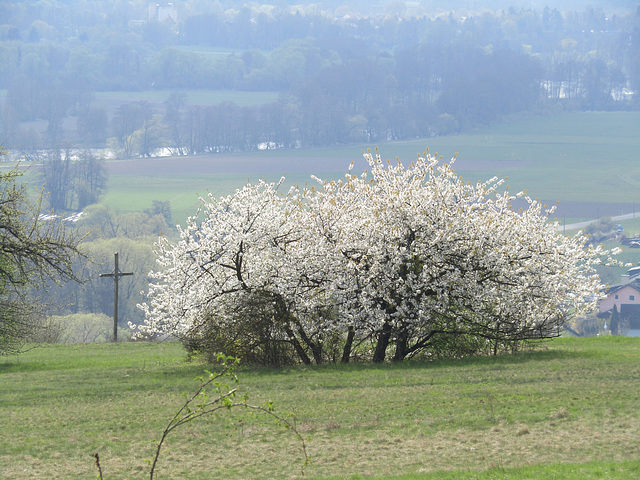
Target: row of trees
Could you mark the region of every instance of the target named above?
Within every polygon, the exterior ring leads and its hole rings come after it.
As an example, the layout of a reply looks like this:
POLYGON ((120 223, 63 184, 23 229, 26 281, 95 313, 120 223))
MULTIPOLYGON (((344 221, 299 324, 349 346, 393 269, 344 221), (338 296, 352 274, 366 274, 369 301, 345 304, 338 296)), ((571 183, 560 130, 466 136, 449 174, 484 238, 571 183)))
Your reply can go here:
MULTIPOLYGON (((177 30, 156 25, 156 34, 146 37, 139 22, 114 22, 108 29, 94 16, 91 25, 77 25, 77 38, 56 18, 57 35, 42 35, 31 41, 18 4, 7 5, 8 19, 15 20, 20 35, 8 35, 0 44, 0 87, 8 90, 0 118, 0 134, 22 148, 43 148, 61 144, 103 146, 113 137, 124 155, 148 154, 154 140, 172 141, 178 149, 190 143, 206 144, 208 148, 255 148, 254 138, 277 137, 278 145, 312 145, 441 134, 466 128, 518 112, 552 108, 590 109, 637 108, 630 93, 640 91, 640 11, 608 16, 602 11, 564 12, 548 9, 470 13, 465 17, 394 16, 334 18, 323 12, 292 13, 284 9, 247 9, 233 12, 217 10, 199 12, 186 6, 179 14, 177 30), (227 113, 251 140, 243 145, 231 138, 227 144, 205 132, 195 141, 175 140, 175 129, 166 131, 179 122, 155 106, 140 104, 122 105, 117 111, 92 102, 92 92, 103 90, 145 90, 156 88, 177 90, 198 89, 222 89, 278 92, 283 96, 278 103, 262 108, 236 108, 236 112, 227 113), (235 52, 211 53, 211 48, 233 45, 235 52), (278 125, 268 130, 264 124, 273 120, 278 125), (263 28, 281 32, 269 35, 263 28)), ((193 111, 190 117, 207 121, 212 114, 193 111)), ((219 128, 213 119, 204 130, 219 128)))
MULTIPOLYGON (((242 107, 230 102, 207 107, 189 104, 184 93, 174 92, 166 99, 162 110, 145 101, 119 105, 108 122, 106 108, 92 107, 79 111, 78 124, 87 140, 104 146, 109 136, 108 146, 125 158, 149 155, 157 148, 170 146, 176 154, 190 154, 257 149, 260 144, 289 148, 351 142, 372 142, 452 133, 478 123, 488 123, 500 116, 534 109, 543 99, 540 64, 532 57, 504 50, 488 53, 474 47, 458 53, 447 49, 440 51, 424 48, 413 48, 399 53, 398 59, 383 57, 350 62, 323 68, 314 76, 300 82, 289 95, 282 95, 279 101, 267 105, 242 107), (434 62, 446 66, 437 71, 430 68, 434 62), (504 71, 504 75, 492 80, 495 71, 504 71), (463 68, 473 72, 467 75, 458 75, 463 68), (404 77, 400 69, 408 69, 404 77)), ((592 92, 594 99, 604 100, 606 91, 592 92)))
POLYGON ((340 181, 319 181, 316 188, 279 193, 279 184, 257 183, 219 200, 203 199, 204 218, 190 217, 176 244, 165 238, 157 246, 160 268, 149 287, 148 302, 142 305, 146 322, 137 328, 140 336, 172 335, 181 338, 189 348, 238 355, 246 360, 264 363, 347 361, 357 357, 382 362, 390 355, 397 361, 415 355, 462 355, 516 348, 524 341, 557 336, 567 319, 591 309, 602 288, 593 267, 603 253, 600 248, 586 247, 584 237, 567 238, 559 234, 540 204, 527 198, 529 208, 515 213, 509 203, 516 197, 498 191, 502 182, 495 179, 475 185, 464 183, 449 166, 428 155, 409 166, 383 164, 379 156, 366 155, 372 174, 357 176, 349 173, 340 181))

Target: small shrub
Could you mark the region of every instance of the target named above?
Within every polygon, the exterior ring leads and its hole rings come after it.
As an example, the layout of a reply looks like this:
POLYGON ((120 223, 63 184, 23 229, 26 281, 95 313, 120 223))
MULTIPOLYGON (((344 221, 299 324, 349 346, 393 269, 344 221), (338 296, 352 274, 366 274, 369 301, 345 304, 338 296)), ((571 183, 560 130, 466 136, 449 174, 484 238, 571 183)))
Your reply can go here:
POLYGON ((553 419, 563 419, 569 417, 569 413, 567 409, 563 407, 562 407, 550 416, 553 419))
MULTIPOLYGON (((113 319, 104 314, 92 314, 75 314, 63 316, 57 316, 49 317, 48 322, 53 325, 57 325, 61 333, 55 342, 62 343, 97 343, 110 341, 113 331, 113 319)), ((127 332, 122 332, 125 337, 127 332)))
POLYGON ((39 344, 48 344, 59 343, 64 335, 64 325, 59 322, 53 317, 36 318, 30 340, 39 344))

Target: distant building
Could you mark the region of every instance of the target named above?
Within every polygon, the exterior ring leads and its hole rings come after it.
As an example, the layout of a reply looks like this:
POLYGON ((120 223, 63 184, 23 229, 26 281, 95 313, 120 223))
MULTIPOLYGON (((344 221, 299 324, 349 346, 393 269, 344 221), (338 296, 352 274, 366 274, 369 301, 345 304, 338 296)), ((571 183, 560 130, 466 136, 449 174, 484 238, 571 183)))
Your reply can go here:
POLYGON ((161 4, 153 3, 149 3, 149 16, 148 21, 151 22, 164 23, 168 23, 174 25, 178 23, 178 12, 176 7, 173 3, 161 4))
POLYGON ((605 292, 607 296, 600 301, 598 316, 602 318, 610 318, 614 305, 615 305, 619 313, 619 317, 621 321, 628 325, 629 330, 625 335, 632 336, 640 336, 640 267, 635 267, 629 270, 629 276, 625 278, 626 282, 609 287, 605 292))

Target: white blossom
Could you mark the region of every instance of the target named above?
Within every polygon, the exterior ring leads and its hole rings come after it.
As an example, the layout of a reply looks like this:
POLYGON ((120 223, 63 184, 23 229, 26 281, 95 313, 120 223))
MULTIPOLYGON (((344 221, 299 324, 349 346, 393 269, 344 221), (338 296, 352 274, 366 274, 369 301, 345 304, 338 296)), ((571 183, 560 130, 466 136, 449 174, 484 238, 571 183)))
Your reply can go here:
POLYGON ((381 358, 392 343, 398 360, 427 347, 444 335, 474 338, 495 344, 556 335, 567 318, 591 310, 603 287, 593 267, 606 253, 599 247, 588 246, 583 234, 570 238, 557 232, 557 225, 549 220, 551 210, 521 192, 514 196, 502 190, 504 181, 498 177, 472 185, 459 178, 450 164, 442 164, 432 155, 417 158, 409 167, 382 161, 379 155, 365 154, 370 170, 358 176, 349 171, 342 179, 326 181, 315 178, 317 185, 304 191, 294 188, 284 194, 279 192, 280 183, 248 185, 223 199, 204 198, 199 214, 188 218, 176 244, 161 238, 157 245, 158 270, 152 273, 147 302, 141 305, 147 320, 138 329, 140 335, 172 334, 181 337, 195 336, 213 322, 222 329, 238 321, 238 310, 256 297, 269 298, 274 321, 283 329, 285 338, 309 352, 330 332, 355 332, 360 339, 371 338, 381 351, 375 359, 381 358), (525 198, 529 207, 516 213, 510 206, 515 196, 525 198))

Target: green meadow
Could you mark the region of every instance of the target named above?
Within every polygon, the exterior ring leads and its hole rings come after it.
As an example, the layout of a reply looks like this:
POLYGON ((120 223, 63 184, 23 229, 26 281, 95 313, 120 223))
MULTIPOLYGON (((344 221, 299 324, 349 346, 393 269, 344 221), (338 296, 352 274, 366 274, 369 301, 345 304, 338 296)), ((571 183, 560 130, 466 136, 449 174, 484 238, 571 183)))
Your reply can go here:
POLYGON ((183 173, 192 157, 175 158, 175 168, 167 173, 155 173, 153 169, 133 175, 112 174, 104 203, 124 211, 140 210, 148 207, 153 199, 171 201, 176 221, 181 222, 186 212, 194 213, 198 194, 227 195, 247 182, 264 178, 274 181, 287 173, 287 185, 309 183, 311 173, 324 178, 335 178, 343 175, 352 161, 362 168, 362 150, 378 148, 383 158, 393 160, 397 157, 407 163, 426 150, 439 155, 447 162, 456 155, 455 168, 462 177, 473 182, 498 175, 506 179, 505 184, 513 194, 525 189, 532 198, 539 198, 549 205, 570 203, 581 205, 567 220, 573 221, 640 210, 640 112, 586 112, 523 118, 462 134, 401 142, 386 142, 375 145, 355 145, 326 148, 210 155, 211 163, 225 165, 224 173, 216 173, 214 166, 209 172, 183 173))
MULTIPOLYGON (((482 176, 491 173, 508 177, 508 184, 515 190, 528 190, 532 196, 556 200, 615 202, 628 202, 640 200, 640 195, 637 188, 640 183, 640 166, 638 160, 640 149, 640 112, 587 112, 525 118, 479 130, 471 134, 436 138, 429 142, 430 151, 440 153, 445 160, 458 153, 460 160, 469 163, 469 177, 482 176)), ((402 159, 420 146, 420 142, 404 142, 393 146, 402 159)), ((385 150, 392 145, 384 145, 385 150)))
MULTIPOLYGON (((215 198, 228 195, 249 182, 255 182, 261 179, 272 181, 278 181, 281 176, 254 174, 201 174, 181 175, 155 174, 151 173, 140 175, 111 175, 109 179, 109 189, 100 202, 120 212, 141 211, 151 207, 153 200, 170 201, 174 222, 183 224, 187 217, 195 213, 200 204, 199 197, 206 197, 210 192, 215 198)), ((309 174, 296 174, 287 176, 286 188, 295 184, 302 185, 310 181, 309 174)), ((182 160, 188 162, 190 159, 182 160)))
MULTIPOLYGON (((279 414, 295 413, 295 426, 305 439, 310 461, 303 472, 308 479, 526 479, 535 478, 580 479, 639 479, 640 475, 640 339, 619 337, 562 338, 540 344, 530 351, 494 357, 409 362, 377 365, 366 364, 298 366, 281 369, 239 367, 239 391, 249 393, 249 402, 260 406, 271 400, 279 414)), ((0 478, 6 480, 30 478, 88 479, 98 477, 93 454, 99 453, 104 479, 148 478, 147 460, 153 456, 155 443, 168 421, 198 385, 194 378, 216 368, 195 359, 188 361, 179 343, 122 343, 114 344, 56 345, 33 349, 17 357, 0 357, 0 478)), ((302 478, 303 454, 293 433, 264 416, 237 409, 198 419, 172 432, 156 470, 160 479, 289 479, 302 478)))

